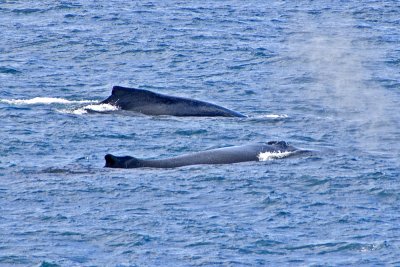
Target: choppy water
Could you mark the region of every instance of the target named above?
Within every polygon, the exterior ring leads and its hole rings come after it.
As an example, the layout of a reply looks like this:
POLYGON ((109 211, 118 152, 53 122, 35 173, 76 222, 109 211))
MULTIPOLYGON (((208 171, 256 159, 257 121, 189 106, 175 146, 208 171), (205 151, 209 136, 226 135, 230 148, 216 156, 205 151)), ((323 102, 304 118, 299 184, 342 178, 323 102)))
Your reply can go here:
POLYGON ((0 266, 58 265, 63 266, 177 266, 387 265, 400 265, 400 143, 400 70, 400 5, 398 1, 288 1, 94 1, 0 1, 0 266), (166 157, 194 151, 270 140, 285 140, 296 146, 321 151, 316 157, 274 160, 227 165, 193 166, 167 170, 151 169, 119 170, 103 169, 105 153, 149 158, 166 157), (136 116, 121 114, 87 114, 75 111, 109 96, 113 85, 136 87, 213 102, 246 114, 250 118, 187 118, 136 116))

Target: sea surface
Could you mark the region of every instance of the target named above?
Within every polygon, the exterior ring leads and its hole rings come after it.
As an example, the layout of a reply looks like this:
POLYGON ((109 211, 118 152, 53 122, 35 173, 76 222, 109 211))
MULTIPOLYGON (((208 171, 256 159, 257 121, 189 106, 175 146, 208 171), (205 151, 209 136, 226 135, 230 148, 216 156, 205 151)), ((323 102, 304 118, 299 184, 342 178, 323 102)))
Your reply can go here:
POLYGON ((377 266, 400 266, 400 2, 396 0, 326 1, 180 1, 176 0, 154 1, 79 0, 75 1, 0 1, 0 266, 377 266), (141 158, 163 158, 220 147, 266 142, 272 140, 284 140, 297 147, 316 151, 315 155, 298 158, 283 158, 227 165, 200 165, 169 169, 104 169, 104 154, 129 155, 141 158), (167 94, 208 101, 246 114, 248 118, 182 118, 167 116, 150 116, 116 111, 95 104, 109 96, 113 85, 141 88, 167 94))

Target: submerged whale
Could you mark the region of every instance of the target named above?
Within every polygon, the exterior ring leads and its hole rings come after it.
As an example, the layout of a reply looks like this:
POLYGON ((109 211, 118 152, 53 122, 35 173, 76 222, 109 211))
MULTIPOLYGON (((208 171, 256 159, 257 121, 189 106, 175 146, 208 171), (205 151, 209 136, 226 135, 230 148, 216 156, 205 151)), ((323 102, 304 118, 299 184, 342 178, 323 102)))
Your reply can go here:
POLYGON ((283 157, 298 155, 309 151, 298 149, 283 141, 271 141, 265 144, 257 144, 238 146, 227 147, 203 151, 164 159, 148 160, 135 158, 130 156, 124 156, 120 157, 108 154, 104 157, 106 162, 105 167, 114 168, 139 168, 143 167, 160 168, 172 168, 190 165, 209 164, 226 164, 253 161, 261 161, 263 153, 277 153, 283 157))
POLYGON ((212 117, 216 116, 229 117, 247 117, 242 114, 217 105, 202 101, 187 98, 165 95, 142 89, 129 88, 118 86, 114 86, 112 90, 112 94, 106 99, 99 104, 111 104, 116 106, 123 110, 133 111, 149 115, 160 115, 183 116, 207 116, 212 117))

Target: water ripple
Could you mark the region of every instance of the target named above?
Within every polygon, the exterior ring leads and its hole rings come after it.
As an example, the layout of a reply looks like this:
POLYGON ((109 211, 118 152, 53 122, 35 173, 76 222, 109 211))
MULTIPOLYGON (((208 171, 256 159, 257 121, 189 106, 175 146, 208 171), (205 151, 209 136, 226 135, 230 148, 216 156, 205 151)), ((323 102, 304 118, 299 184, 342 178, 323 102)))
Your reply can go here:
POLYGON ((86 1, 3 1, 0 8, 0 29, 3 37, 0 42, 0 118, 1 122, 0 167, 0 265, 9 266, 246 266, 339 265, 398 265, 399 229, 399 101, 399 6, 397 1, 325 2, 255 1, 206 1, 198 2, 166 1, 150 2, 86 1), (218 147, 270 141, 285 140, 298 147, 318 151, 314 157, 296 158, 226 165, 192 166, 166 170, 151 169, 117 170, 104 168, 104 154, 111 153, 148 158, 167 157, 218 147), (247 118, 187 118, 144 116, 94 104, 108 96, 113 85, 131 86, 218 103, 246 114, 247 118))

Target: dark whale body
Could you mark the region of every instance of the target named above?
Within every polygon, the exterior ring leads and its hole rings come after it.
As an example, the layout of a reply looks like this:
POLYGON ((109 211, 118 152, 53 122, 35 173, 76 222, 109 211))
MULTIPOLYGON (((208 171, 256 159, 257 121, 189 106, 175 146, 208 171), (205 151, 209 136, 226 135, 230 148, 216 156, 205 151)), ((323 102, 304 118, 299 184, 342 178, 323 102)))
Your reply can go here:
POLYGON ((172 168, 190 165, 207 164, 226 164, 251 161, 260 161, 259 157, 260 153, 271 152, 294 152, 289 155, 297 155, 302 152, 306 152, 306 151, 297 149, 283 141, 272 141, 265 144, 258 144, 238 146, 228 147, 203 151, 165 159, 149 160, 140 159, 129 156, 118 157, 108 154, 105 157, 106 162, 105 167, 116 168, 139 168, 143 167, 160 168, 172 168))
POLYGON ((225 108, 220 106, 202 101, 185 98, 165 95, 146 90, 114 86, 110 97, 101 102, 101 104, 111 104, 117 106, 121 109, 142 113, 148 115, 160 115, 183 116, 207 116, 212 117, 216 116, 229 117, 246 117, 245 115, 225 108))

